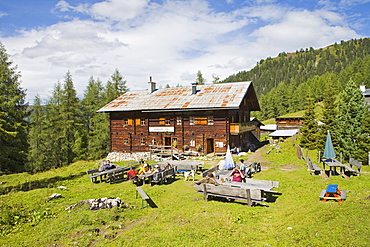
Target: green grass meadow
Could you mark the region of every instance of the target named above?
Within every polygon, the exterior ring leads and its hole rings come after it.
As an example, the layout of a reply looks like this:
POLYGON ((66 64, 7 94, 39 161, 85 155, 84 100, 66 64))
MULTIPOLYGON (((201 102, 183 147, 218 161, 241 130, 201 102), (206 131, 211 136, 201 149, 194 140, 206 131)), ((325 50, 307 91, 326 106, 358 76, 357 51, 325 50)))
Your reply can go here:
MULTIPOLYGON (((136 198, 135 185, 129 181, 113 184, 104 183, 92 184, 85 171, 96 168, 98 161, 75 163, 67 167, 33 175, 25 174, 4 175, 0 177, 0 182, 7 182, 0 185, 1 230, 0 246, 370 246, 370 221, 369 216, 370 200, 366 199, 370 194, 370 170, 368 166, 363 166, 361 175, 348 178, 337 176, 326 178, 316 175, 310 175, 304 161, 296 158, 296 149, 290 141, 281 144, 280 153, 273 151, 268 154, 264 151, 262 155, 264 160, 271 162, 266 169, 262 166, 263 171, 254 175, 254 178, 279 181, 281 186, 276 190, 282 193, 274 202, 269 202, 264 206, 249 207, 243 203, 215 201, 204 202, 202 194, 196 193, 192 181, 185 181, 180 177, 166 184, 151 186, 147 184, 142 186, 145 192, 149 195, 156 207, 142 208, 141 198, 136 198), (69 211, 64 208, 83 200, 104 197, 119 197, 128 207, 94 211, 88 210, 86 204, 69 211), (340 190, 347 190, 347 200, 340 202, 329 201, 325 202, 319 200, 320 191, 325 189, 328 184, 337 184, 340 190), (54 193, 60 193, 62 198, 47 200, 54 193), (57 186, 65 186, 68 190, 59 190, 57 186)), ((207 168, 218 161, 206 161, 207 168)))

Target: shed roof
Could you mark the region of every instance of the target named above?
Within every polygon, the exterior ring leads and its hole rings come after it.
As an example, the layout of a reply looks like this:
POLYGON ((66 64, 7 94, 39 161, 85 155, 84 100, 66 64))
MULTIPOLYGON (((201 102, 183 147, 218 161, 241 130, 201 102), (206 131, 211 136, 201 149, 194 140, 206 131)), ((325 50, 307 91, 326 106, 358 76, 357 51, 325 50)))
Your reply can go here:
POLYGON ((287 130, 277 130, 270 134, 268 135, 271 137, 290 137, 298 133, 298 129, 291 129, 287 130))
POLYGON ((251 81, 245 82, 225 83, 205 85, 197 85, 196 93, 192 95, 192 86, 182 87, 157 89, 150 94, 148 90, 136 91, 128 91, 102 108, 97 111, 99 112, 132 111, 174 111, 218 109, 238 109, 243 102, 243 98, 247 96, 247 100, 250 110, 259 111, 260 107, 251 81))

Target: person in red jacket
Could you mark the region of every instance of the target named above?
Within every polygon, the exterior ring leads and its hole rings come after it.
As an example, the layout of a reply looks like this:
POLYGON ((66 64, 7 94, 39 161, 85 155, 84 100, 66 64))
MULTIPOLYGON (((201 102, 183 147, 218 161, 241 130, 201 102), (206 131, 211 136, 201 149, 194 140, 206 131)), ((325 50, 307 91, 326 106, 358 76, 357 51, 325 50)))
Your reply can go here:
POLYGON ((244 174, 239 170, 241 169, 235 168, 234 168, 232 172, 231 172, 229 176, 232 177, 232 181, 237 182, 242 182, 244 178, 244 174))

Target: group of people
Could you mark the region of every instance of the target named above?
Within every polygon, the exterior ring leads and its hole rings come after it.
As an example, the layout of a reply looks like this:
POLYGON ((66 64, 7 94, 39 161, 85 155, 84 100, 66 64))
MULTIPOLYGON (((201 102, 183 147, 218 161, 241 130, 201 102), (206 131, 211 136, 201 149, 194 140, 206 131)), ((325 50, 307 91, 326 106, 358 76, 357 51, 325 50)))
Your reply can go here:
MULTIPOLYGON (((241 158, 240 163, 241 161, 240 168, 238 167, 233 168, 227 177, 230 177, 232 182, 244 182, 245 180, 246 175, 244 174, 248 173, 248 169, 249 169, 244 162, 243 158, 242 160, 241 158)), ((199 180, 194 182, 195 184, 208 183, 216 185, 220 185, 220 183, 215 180, 213 173, 209 172, 205 177, 199 180)))
MULTIPOLYGON (((154 165, 154 168, 153 168, 145 161, 138 171, 138 175, 152 175, 151 181, 157 181, 161 179, 160 173, 168 169, 172 168, 172 166, 171 164, 167 162, 163 167, 161 167, 157 164, 154 165)), ((145 177, 143 177, 142 179, 144 182, 145 177)))
POLYGON ((157 164, 154 165, 154 168, 153 168, 145 161, 143 165, 140 168, 138 172, 139 175, 148 174, 152 174, 156 173, 161 172, 168 169, 172 167, 170 163, 167 162, 162 168, 157 164))
POLYGON ((104 171, 116 168, 116 165, 109 160, 105 160, 101 162, 99 167, 99 171, 104 171))

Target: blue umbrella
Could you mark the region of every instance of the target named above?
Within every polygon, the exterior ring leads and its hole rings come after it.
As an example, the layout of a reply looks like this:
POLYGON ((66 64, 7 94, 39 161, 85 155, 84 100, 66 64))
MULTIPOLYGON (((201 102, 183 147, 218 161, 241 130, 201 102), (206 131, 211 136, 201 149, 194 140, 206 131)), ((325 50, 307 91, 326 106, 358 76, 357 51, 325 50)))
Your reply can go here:
POLYGON ((225 162, 224 167, 226 169, 233 169, 235 166, 234 161, 233 161, 230 149, 230 147, 228 146, 225 158, 225 162))
POLYGON ((327 136, 324 152, 323 155, 324 158, 329 159, 334 159, 336 157, 330 134, 330 132, 328 129, 327 136))

